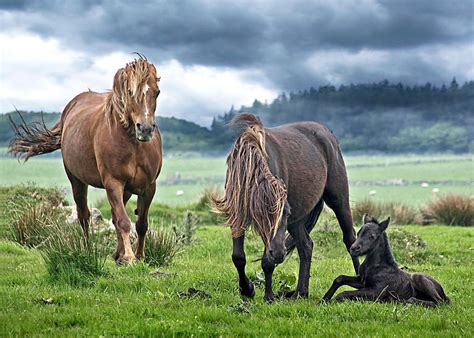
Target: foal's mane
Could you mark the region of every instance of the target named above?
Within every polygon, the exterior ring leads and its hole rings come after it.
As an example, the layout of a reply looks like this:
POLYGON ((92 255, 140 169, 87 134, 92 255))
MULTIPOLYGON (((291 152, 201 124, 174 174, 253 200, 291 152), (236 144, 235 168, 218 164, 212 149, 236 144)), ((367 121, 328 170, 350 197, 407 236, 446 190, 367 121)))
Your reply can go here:
POLYGON ((138 54, 139 58, 134 59, 132 62, 127 63, 125 67, 118 70, 115 75, 112 92, 105 107, 105 110, 109 118, 113 118, 113 114, 117 114, 118 119, 125 129, 129 127, 128 107, 133 97, 136 93, 141 92, 151 76, 155 77, 154 81, 156 81, 156 69, 143 55, 138 54))
POLYGON ((213 211, 224 214, 227 219, 226 224, 231 227, 233 238, 242 236, 250 223, 252 223, 256 232, 260 234, 265 243, 268 244, 282 217, 287 196, 287 191, 284 182, 272 174, 268 165, 268 155, 265 149, 265 131, 261 122, 257 117, 251 114, 241 113, 232 120, 231 125, 243 127, 241 133, 234 143, 227 158, 227 167, 225 193, 223 197, 213 197, 211 201, 213 205, 213 211))

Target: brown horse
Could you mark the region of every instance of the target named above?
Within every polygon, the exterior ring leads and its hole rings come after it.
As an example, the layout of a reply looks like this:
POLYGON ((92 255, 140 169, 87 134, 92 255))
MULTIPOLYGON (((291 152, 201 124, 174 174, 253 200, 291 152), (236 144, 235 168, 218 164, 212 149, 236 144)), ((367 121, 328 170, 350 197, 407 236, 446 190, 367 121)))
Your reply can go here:
MULTIPOLYGON (((233 250, 232 259, 239 275, 240 292, 243 296, 254 297, 254 287, 245 274, 244 234, 249 224, 253 224, 254 228, 264 241, 265 249, 262 260, 262 266, 265 276, 265 299, 270 302, 274 300, 272 288, 272 275, 276 264, 282 263, 288 253, 296 246, 300 259, 300 268, 296 291, 285 294, 287 298, 308 297, 310 269, 313 243, 309 235, 323 208, 324 202, 335 212, 343 234, 343 240, 348 251, 355 240, 355 236, 349 204, 348 184, 345 166, 336 138, 330 130, 318 123, 308 122, 289 124, 273 128, 264 128, 261 122, 255 115, 242 113, 233 118, 232 124, 242 126, 242 132, 235 142, 228 156, 225 195, 221 198, 213 197, 214 210, 225 215, 233 236, 233 250), (285 238, 286 229, 290 234, 285 238)), ((352 260, 355 270, 359 267, 359 260, 353 256, 352 260)))
POLYGON ((87 191, 89 185, 100 188, 105 188, 112 210, 112 218, 116 230, 118 242, 116 251, 113 256, 117 262, 129 262, 135 259, 144 257, 144 241, 148 226, 148 210, 155 192, 156 180, 162 167, 162 146, 160 133, 155 123, 156 100, 160 92, 158 85, 159 78, 155 66, 141 56, 116 72, 113 84, 113 91, 104 93, 85 92, 78 95, 67 104, 58 123, 51 129, 38 125, 25 125, 17 126, 11 121, 17 134, 10 144, 10 152, 26 161, 29 157, 46 153, 61 149, 65 171, 70 181, 80 223, 86 236, 88 232, 90 215, 87 203, 87 191), (134 254, 131 247, 130 238, 131 222, 127 215, 125 206, 132 194, 138 195, 136 215, 138 215, 136 226, 138 241, 134 254))

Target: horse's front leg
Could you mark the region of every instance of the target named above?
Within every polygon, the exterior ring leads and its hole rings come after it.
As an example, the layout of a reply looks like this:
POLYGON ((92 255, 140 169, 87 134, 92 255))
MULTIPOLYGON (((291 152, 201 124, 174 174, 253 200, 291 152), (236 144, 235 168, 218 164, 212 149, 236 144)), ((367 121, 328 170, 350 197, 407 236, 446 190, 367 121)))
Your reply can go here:
POLYGON ((131 262, 136 258, 131 248, 130 237, 131 223, 126 211, 123 199, 124 193, 124 185, 118 181, 113 179, 104 180, 108 199, 112 209, 113 221, 117 233, 118 245, 120 251, 119 256, 115 258, 117 263, 126 262, 131 262))
POLYGON ((323 302, 327 302, 331 299, 338 288, 344 285, 346 285, 359 289, 364 287, 364 284, 361 279, 360 276, 353 276, 339 275, 333 282, 331 286, 324 296, 323 297, 323 302))
POLYGON ((155 193, 156 187, 156 183, 154 183, 147 188, 144 193, 138 196, 137 205, 138 216, 136 224, 136 229, 138 237, 138 241, 135 250, 135 255, 137 259, 144 258, 145 254, 144 252, 145 242, 145 238, 148 228, 148 211, 155 193))
POLYGON ((247 297, 253 298, 255 294, 253 285, 246 275, 245 272, 246 258, 244 248, 244 235, 233 239, 233 247, 232 260, 238 272, 239 278, 239 287, 241 295, 247 297))
POLYGON ((266 252, 265 252, 262 258, 262 264, 261 262, 262 267, 265 277, 265 294, 264 298, 267 302, 272 303, 274 300, 274 296, 272 286, 272 277, 275 267, 275 263, 274 265, 273 261, 269 260, 266 252))

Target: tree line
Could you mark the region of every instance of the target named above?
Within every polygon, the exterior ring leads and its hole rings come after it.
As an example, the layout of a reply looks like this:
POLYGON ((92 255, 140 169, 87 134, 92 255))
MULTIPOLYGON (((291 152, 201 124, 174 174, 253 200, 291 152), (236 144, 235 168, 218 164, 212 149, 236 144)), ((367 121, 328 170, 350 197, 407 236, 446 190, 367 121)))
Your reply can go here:
POLYGON ((244 106, 237 110, 233 107, 227 112, 213 119, 211 130, 214 135, 220 135, 221 143, 231 138, 231 134, 225 131, 225 127, 235 114, 245 111, 259 115, 266 126, 274 126, 285 123, 308 120, 321 122, 333 130, 340 142, 343 151, 356 151, 360 152, 375 151, 398 153, 411 152, 465 152, 474 150, 474 111, 474 80, 459 85, 454 77, 449 86, 443 85, 439 87, 430 84, 409 86, 401 83, 394 84, 386 80, 378 83, 342 85, 338 87, 327 85, 296 92, 282 93, 270 103, 255 100, 251 106, 244 106))

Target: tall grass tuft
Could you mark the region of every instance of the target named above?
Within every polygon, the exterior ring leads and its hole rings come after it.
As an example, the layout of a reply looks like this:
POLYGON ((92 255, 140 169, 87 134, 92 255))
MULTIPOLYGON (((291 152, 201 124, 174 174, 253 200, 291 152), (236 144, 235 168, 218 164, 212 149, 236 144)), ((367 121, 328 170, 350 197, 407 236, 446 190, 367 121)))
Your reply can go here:
POLYGON ((474 198, 468 196, 462 195, 449 194, 447 195, 439 196, 433 199, 421 208, 421 210, 425 224, 459 225, 460 226, 474 226, 474 198))
POLYGON ((16 188, 12 196, 7 203, 7 214, 9 221, 9 239, 27 247, 40 248, 50 233, 50 226, 49 221, 52 219, 65 219, 65 214, 60 207, 63 196, 58 189, 42 189, 38 190, 32 187, 33 191, 28 191, 27 185, 25 188, 21 187, 16 188))
POLYGON ((145 252, 145 256, 144 261, 151 266, 161 266, 169 264, 174 257, 179 251, 181 248, 181 244, 177 235, 174 230, 169 229, 160 228, 148 231, 146 239, 145 252))
POLYGON ((102 236, 95 230, 91 228, 88 238, 84 236, 81 226, 77 223, 68 224, 68 223, 56 220, 51 220, 51 225, 48 227, 49 235, 42 248, 41 254, 52 282, 62 282, 74 286, 89 286, 93 284, 95 279, 106 274, 105 262, 109 254, 109 246, 106 245, 107 237, 102 236))
POLYGON ((391 215, 391 224, 421 224, 422 221, 418 210, 414 207, 398 202, 378 202, 366 198, 355 203, 352 208, 352 213, 355 224, 360 224, 365 213, 377 218, 381 219, 391 215))

